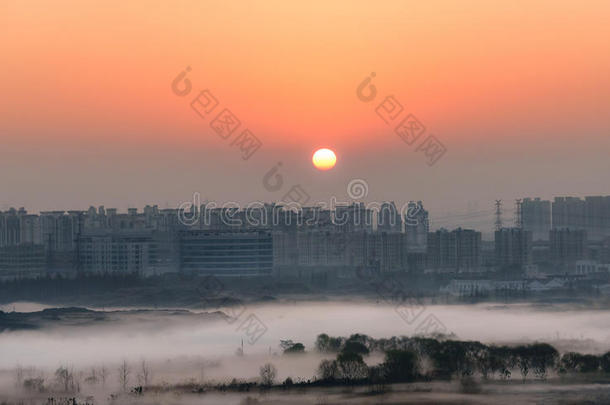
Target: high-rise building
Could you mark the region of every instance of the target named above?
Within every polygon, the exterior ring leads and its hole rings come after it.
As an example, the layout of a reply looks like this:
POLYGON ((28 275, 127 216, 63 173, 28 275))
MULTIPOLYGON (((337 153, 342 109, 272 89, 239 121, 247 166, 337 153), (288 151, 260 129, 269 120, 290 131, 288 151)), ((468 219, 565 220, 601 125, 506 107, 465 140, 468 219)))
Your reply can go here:
POLYGON ((601 241, 610 235, 610 196, 589 196, 585 198, 585 223, 588 240, 601 241))
POLYGON ((523 229, 531 232, 533 241, 544 240, 548 240, 549 234, 551 227, 551 202, 547 200, 542 200, 539 198, 532 199, 530 198, 526 198, 521 201, 521 224, 523 229))
POLYGON ((21 232, 22 234, 22 220, 21 218, 28 214, 23 207, 18 210, 12 208, 5 212, 0 212, 0 247, 11 246, 15 246, 22 243, 21 232))
POLYGON ((589 196, 584 199, 576 197, 556 197, 553 202, 552 207, 552 228, 561 229, 565 228, 575 230, 583 230, 587 231, 587 236, 589 240, 600 241, 610 235, 610 196, 589 196))
POLYGON ((395 204, 392 200, 392 202, 382 202, 378 215, 377 222, 377 230, 381 232, 402 232, 402 222, 401 213, 397 209, 395 204))
POLYGON ((367 234, 368 239, 367 248, 367 256, 366 260, 369 264, 373 262, 380 272, 402 272, 408 270, 407 240, 405 233, 395 232, 377 232, 367 234))
POLYGON ((79 225, 76 216, 67 214, 63 211, 40 212, 40 225, 42 242, 47 251, 58 252, 69 252, 74 250, 79 225))
POLYGON ((526 265, 531 264, 532 254, 532 232, 521 228, 503 228, 495 232, 495 263, 500 269, 521 268, 526 265))
POLYGON ((0 279, 26 278, 31 277, 44 276, 46 272, 46 264, 44 246, 28 243, 23 244, 0 247, 0 279))
POLYGON ((425 210, 421 201, 410 201, 407 206, 407 210, 404 214, 405 234, 406 232, 409 250, 415 252, 424 252, 427 244, 429 229, 429 214, 427 210, 425 210))
POLYGON ((83 273, 137 273, 141 275, 148 275, 151 239, 150 233, 134 231, 117 233, 110 231, 98 231, 84 234, 79 237, 78 244, 78 251, 79 271, 83 273))
POLYGON ((439 271, 449 271, 464 272, 475 271, 480 268, 481 260, 481 233, 473 230, 459 228, 452 231, 442 229, 428 234, 427 248, 428 262, 428 268, 439 271))
POLYGON ((273 268, 273 239, 271 231, 265 230, 254 231, 248 230, 191 230, 179 232, 180 271, 189 273, 233 276, 238 275, 270 275, 273 268))
POLYGON ((552 227, 555 229, 586 229, 585 220, 585 204, 583 200, 577 197, 555 197, 555 198, 552 204, 552 227))
POLYGON ((552 262, 556 265, 564 267, 573 265, 578 260, 582 260, 587 258, 587 231, 580 229, 561 228, 563 229, 554 229, 550 231, 550 253, 552 262))
POLYGON ((361 231, 370 231, 373 229, 372 218, 372 213, 370 209, 365 206, 363 202, 355 202, 348 205, 338 205, 335 209, 332 223, 335 228, 344 232, 361 231))

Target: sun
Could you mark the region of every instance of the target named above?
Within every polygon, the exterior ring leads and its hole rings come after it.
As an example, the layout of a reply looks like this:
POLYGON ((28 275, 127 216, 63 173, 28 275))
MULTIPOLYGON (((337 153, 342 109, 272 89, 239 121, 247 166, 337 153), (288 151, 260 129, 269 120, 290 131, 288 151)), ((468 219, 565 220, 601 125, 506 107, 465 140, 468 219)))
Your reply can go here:
POLYGON ((335 166, 337 158, 335 154, 332 150, 325 148, 321 148, 323 149, 319 149, 313 154, 312 161, 315 167, 320 170, 327 170, 331 169, 335 166))

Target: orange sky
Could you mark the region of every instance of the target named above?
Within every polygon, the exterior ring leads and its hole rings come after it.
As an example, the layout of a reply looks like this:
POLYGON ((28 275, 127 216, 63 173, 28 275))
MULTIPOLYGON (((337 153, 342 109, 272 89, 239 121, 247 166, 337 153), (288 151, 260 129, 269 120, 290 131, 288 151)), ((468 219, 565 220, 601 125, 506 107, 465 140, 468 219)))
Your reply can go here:
POLYGON ((167 201, 172 205, 196 191, 218 200, 280 199, 262 188, 259 179, 278 160, 284 161, 285 176, 307 186, 314 198, 326 200, 331 193, 345 195, 345 185, 353 178, 366 178, 376 199, 427 199, 445 210, 471 202, 539 194, 609 194, 610 93, 610 1, 514 1, 510 2, 470 1, 335 1, 291 2, 287 1, 45 2, 8 0, 0 3, 0 90, 0 135, 4 146, 0 151, 0 204, 25 205, 31 209, 78 208, 92 204, 125 206, 167 201), (188 107, 193 95, 206 87, 264 142, 261 150, 246 163, 188 107), (424 157, 405 144, 374 113, 375 104, 391 93, 448 147, 447 155, 433 167, 427 167, 424 157), (321 174, 311 168, 311 152, 322 145, 337 151, 337 168, 321 174), (373 70, 379 95, 374 103, 366 104, 356 98, 356 86, 373 70), (172 94, 170 82, 188 65, 194 93, 183 99, 172 94))

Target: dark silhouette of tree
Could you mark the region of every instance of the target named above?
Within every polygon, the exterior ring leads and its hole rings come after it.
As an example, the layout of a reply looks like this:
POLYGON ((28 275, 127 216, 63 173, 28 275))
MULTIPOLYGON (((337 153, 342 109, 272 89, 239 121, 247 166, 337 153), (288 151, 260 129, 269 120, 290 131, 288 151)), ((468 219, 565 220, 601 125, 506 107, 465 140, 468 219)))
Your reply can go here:
POLYGON ((469 353, 470 347, 469 342, 464 342, 448 340, 444 342, 440 342, 439 346, 437 350, 429 354, 434 362, 434 365, 441 374, 449 377, 455 374, 462 376, 472 375, 474 368, 472 357, 469 353))
POLYGON ((358 341, 347 340, 342 350, 342 352, 347 353, 354 353, 358 354, 362 356, 365 356, 369 354, 369 350, 366 345, 358 341))
POLYGON ((109 372, 109 371, 104 364, 100 368, 99 372, 100 378, 102 382, 102 386, 105 386, 107 378, 108 378, 109 372))
POLYGON ((26 391, 31 392, 44 392, 44 379, 39 377, 34 377, 36 378, 26 378, 23 382, 23 387, 26 391))
POLYGON ((335 380, 339 378, 339 372, 338 365, 336 360, 323 360, 320 364, 318 368, 317 375, 319 379, 326 381, 330 381, 335 380))
POLYGON ((305 346, 301 343, 294 343, 289 347, 285 348, 283 353, 286 354, 303 354, 305 351, 305 346))
POLYGON ((364 334, 363 334, 355 333, 357 334, 353 334, 348 338, 346 343, 349 342, 357 342, 367 347, 367 348, 371 348, 369 347, 374 344, 374 339, 373 339, 368 336, 364 334))
POLYGON ((315 347, 318 352, 323 352, 321 353, 327 352, 329 351, 330 339, 329 335, 325 334, 327 333, 322 333, 317 336, 315 343, 315 347))
POLYGON ((118 374, 119 382, 120 386, 122 387, 123 391, 127 391, 127 385, 129 384, 129 380, 131 372, 131 370, 129 366, 126 361, 127 360, 123 360, 118 370, 119 376, 118 374))
MULTIPOLYGON (((548 344, 544 343, 536 343, 529 346, 528 349, 530 353, 530 360, 535 376, 540 379, 545 379, 547 374, 548 369, 555 368, 559 359, 559 354, 555 348, 548 344)), ((598 359, 594 356, 595 359, 598 359)))
POLYGON ((137 377, 138 377, 139 384, 143 387, 147 387, 150 384, 151 380, 152 373, 150 367, 146 362, 147 361, 143 360, 142 361, 140 365, 140 369, 137 377))
POLYGON ((267 363, 260 368, 259 373, 261 380, 261 384, 265 386, 272 386, 277 374, 277 370, 275 366, 271 363, 267 363))
POLYGON ((415 380, 418 375, 418 359, 416 354, 412 351, 398 350, 388 350, 385 355, 385 361, 380 367, 387 382, 407 382, 415 380))
POLYGON ((487 368, 492 376, 497 372, 499 374, 500 378, 505 380, 510 378, 512 373, 511 372, 515 365, 513 356, 509 348, 505 347, 490 346, 488 349, 488 356, 483 361, 485 365, 481 367, 487 368))
POLYGON ((362 379, 367 377, 368 373, 368 367, 359 354, 348 352, 341 352, 337 357, 337 363, 341 378, 342 378, 348 381, 352 381, 362 379))
POLYGON ((579 373, 596 372, 599 370, 603 356, 601 358, 590 354, 583 354, 572 352, 568 352, 561 357, 560 364, 560 368, 565 372, 575 372, 579 373))
POLYGON ((60 366, 55 372, 55 377, 58 384, 63 390, 65 392, 69 392, 76 391, 76 387, 73 370, 68 368, 64 366, 60 366))
POLYGON ((97 384, 99 380, 98 375, 98 373, 95 367, 92 367, 90 373, 90 374, 85 377, 84 382, 88 384, 93 385, 97 384))
POLYGON ((520 345, 516 347, 511 350, 513 356, 521 374, 523 382, 525 382, 529 373, 531 365, 531 359, 530 352, 527 346, 520 345))
POLYGON ((280 340, 280 348, 284 351, 294 345, 294 342, 291 340, 280 340))
POLYGON ((610 373, 610 352, 608 352, 606 353, 600 357, 600 366, 603 372, 608 373, 610 373))

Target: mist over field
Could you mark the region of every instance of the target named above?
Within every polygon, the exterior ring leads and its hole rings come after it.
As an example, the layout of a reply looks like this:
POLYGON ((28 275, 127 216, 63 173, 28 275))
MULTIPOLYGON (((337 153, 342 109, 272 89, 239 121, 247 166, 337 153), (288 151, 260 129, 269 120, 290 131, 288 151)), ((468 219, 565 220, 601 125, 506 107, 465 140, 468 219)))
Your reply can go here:
MULTIPOLYGON (((17 330, 0 332, 0 384, 3 392, 11 392, 15 385, 15 369, 19 367, 52 379, 53 373, 61 366, 73 368, 83 381, 95 369, 106 368, 110 374, 104 388, 81 383, 81 393, 105 398, 110 391, 118 389, 117 368, 125 360, 132 369, 132 382, 136 385, 138 368, 145 361, 155 384, 178 384, 188 382, 204 382, 227 383, 234 379, 257 382, 261 364, 272 363, 277 367, 277 380, 282 381, 289 377, 295 381, 306 381, 314 378, 321 360, 333 357, 315 351, 314 343, 317 335, 324 332, 332 336, 348 336, 358 332, 376 338, 416 334, 416 322, 407 325, 392 305, 354 300, 344 301, 296 302, 279 302, 241 307, 238 319, 214 317, 215 312, 175 310, 161 310, 105 309, 110 318, 94 320, 63 320, 31 330, 17 330), (252 313, 265 324, 266 332, 251 345, 245 332, 239 330, 240 323, 252 313), (278 343, 288 339, 304 343, 307 354, 299 356, 283 356, 278 343), (239 357, 236 353, 244 340, 244 355, 239 357)), ((460 340, 477 340, 487 344, 511 344, 541 341, 553 344, 560 352, 573 351, 598 354, 607 351, 610 346, 610 327, 607 322, 610 315, 609 310, 585 310, 573 308, 568 305, 496 304, 487 303, 474 305, 427 305, 421 317, 432 314, 446 326, 448 333, 460 340)), ((20 302, 2 306, 2 310, 13 309, 33 313, 48 306, 20 302)), ((369 366, 381 363, 384 356, 374 353, 365 360, 369 366)), ((224 308, 228 313, 236 310, 224 308)))
MULTIPOLYGON (((242 318, 232 323, 222 320, 211 322, 173 319, 169 316, 159 319, 153 314, 142 314, 126 321, 119 317, 116 321, 71 328, 62 324, 42 330, 7 332, 0 334, 0 342, 4 353, 2 365, 18 363, 51 366, 64 362, 69 354, 71 364, 82 366, 101 361, 119 361, 123 358, 161 360, 171 357, 194 355, 209 356, 232 356, 244 336, 237 329, 242 318)), ((426 307, 426 313, 434 314, 459 339, 496 343, 531 341, 559 342, 578 341, 610 346, 610 327, 607 323, 610 316, 608 310, 576 310, 565 304, 558 306, 534 306, 530 304, 484 304, 472 305, 431 305, 426 307)), ((348 336, 354 333, 362 333, 376 338, 416 334, 416 324, 408 324, 395 312, 395 306, 362 302, 332 302, 279 303, 247 306, 241 318, 251 313, 263 321, 268 331, 253 345, 245 344, 246 354, 262 354, 277 351, 280 339, 291 339, 302 342, 310 349, 319 332, 335 336, 348 336)), ((594 346, 585 351, 598 352, 594 346)), ((37 305, 31 304, 32 311, 37 305)))

